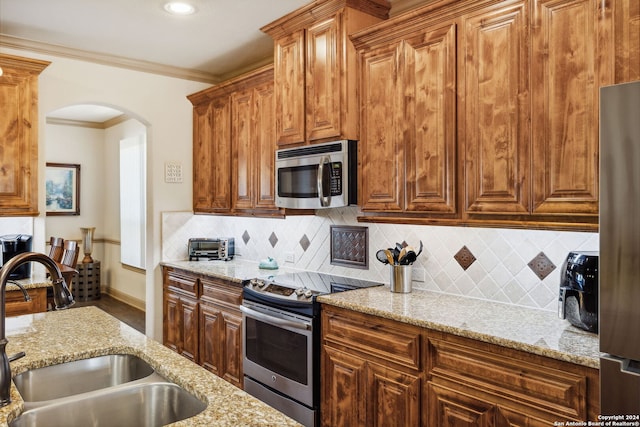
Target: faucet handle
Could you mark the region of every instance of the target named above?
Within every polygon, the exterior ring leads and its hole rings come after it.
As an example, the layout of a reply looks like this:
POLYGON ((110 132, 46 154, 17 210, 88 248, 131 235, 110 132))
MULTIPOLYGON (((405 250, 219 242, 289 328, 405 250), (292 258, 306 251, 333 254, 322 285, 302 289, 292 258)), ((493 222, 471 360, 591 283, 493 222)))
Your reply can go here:
POLYGON ((15 354, 8 356, 9 363, 19 359, 23 357, 25 357, 26 353, 23 351, 22 351, 15 354))

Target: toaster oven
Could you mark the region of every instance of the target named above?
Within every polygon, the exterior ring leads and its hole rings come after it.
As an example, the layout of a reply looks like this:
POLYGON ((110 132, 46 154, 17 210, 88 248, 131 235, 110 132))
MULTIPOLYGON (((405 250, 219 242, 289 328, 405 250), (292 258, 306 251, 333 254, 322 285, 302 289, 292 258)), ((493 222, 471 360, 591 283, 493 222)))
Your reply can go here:
POLYGON ((225 261, 233 259, 235 252, 234 238, 228 237, 230 238, 190 238, 188 244, 189 260, 223 260, 225 261))

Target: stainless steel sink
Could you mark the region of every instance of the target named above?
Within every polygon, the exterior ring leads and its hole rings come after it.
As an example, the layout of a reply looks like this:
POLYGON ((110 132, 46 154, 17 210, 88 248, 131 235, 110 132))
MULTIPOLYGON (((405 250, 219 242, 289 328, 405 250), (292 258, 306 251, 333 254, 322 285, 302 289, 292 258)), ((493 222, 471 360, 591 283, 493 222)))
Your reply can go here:
POLYGON ((14 377, 14 382, 24 401, 24 412, 8 425, 12 427, 54 427, 59 426, 70 427, 79 426, 110 427, 135 426, 150 427, 161 426, 192 417, 203 411, 207 405, 176 384, 169 382, 142 359, 132 355, 107 355, 30 370, 14 377))
POLYGON ((27 410, 8 425, 12 427, 84 427, 88 426, 101 427, 121 427, 125 426, 148 427, 162 426, 197 415, 206 408, 205 404, 174 383, 153 383, 124 384, 112 388, 59 399, 54 403, 27 410))
POLYGON ((32 370, 16 375, 13 380, 24 401, 29 402, 44 401, 96 390, 141 379, 152 374, 155 370, 143 360, 136 356, 130 355, 108 355, 59 364, 32 370))

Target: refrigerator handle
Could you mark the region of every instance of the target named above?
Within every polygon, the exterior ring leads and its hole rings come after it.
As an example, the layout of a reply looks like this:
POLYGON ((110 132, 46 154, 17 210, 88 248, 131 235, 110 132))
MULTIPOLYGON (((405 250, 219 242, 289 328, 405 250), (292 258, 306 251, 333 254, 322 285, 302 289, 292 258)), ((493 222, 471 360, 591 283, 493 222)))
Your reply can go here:
POLYGON ((640 362, 609 355, 600 357, 600 373, 601 391, 600 395, 601 403, 601 415, 637 415, 640 407, 640 362))

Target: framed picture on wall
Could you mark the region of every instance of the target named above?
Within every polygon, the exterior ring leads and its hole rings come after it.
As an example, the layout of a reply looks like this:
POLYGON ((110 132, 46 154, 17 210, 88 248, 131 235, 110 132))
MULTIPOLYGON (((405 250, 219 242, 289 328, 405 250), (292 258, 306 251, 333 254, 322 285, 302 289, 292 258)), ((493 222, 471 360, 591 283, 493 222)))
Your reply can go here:
POLYGON ((46 195, 46 216, 63 215, 80 215, 80 164, 46 163, 45 181, 46 195))

